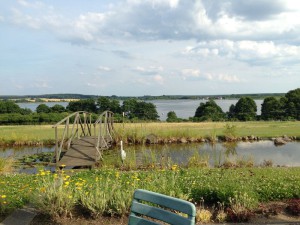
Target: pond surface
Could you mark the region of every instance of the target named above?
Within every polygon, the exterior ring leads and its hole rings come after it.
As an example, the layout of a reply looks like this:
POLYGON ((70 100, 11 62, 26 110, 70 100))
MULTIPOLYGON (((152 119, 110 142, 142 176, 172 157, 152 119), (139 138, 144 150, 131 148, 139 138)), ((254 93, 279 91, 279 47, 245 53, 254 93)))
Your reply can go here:
MULTIPOLYGON (((186 164, 190 157, 191 157, 197 153, 201 157, 205 158, 209 157, 209 162, 212 167, 222 164, 226 158, 231 160, 238 159, 251 159, 255 165, 262 165, 264 161, 270 160, 273 164, 273 166, 279 166, 300 167, 300 142, 290 142, 281 146, 275 146, 272 141, 259 141, 257 142, 247 142, 225 143, 217 143, 215 144, 205 143, 158 145, 142 146, 124 146, 128 158, 135 154, 137 160, 141 160, 145 156, 151 156, 156 157, 158 161, 162 158, 169 158, 173 163, 180 164, 186 164)), ((24 148, 12 148, 0 149, 0 157, 7 157, 12 156, 16 158, 21 158, 22 156, 54 151, 54 147, 26 147, 24 148)), ((113 158, 113 160, 120 160, 119 149, 116 149, 105 151, 105 157, 109 158, 113 158)))

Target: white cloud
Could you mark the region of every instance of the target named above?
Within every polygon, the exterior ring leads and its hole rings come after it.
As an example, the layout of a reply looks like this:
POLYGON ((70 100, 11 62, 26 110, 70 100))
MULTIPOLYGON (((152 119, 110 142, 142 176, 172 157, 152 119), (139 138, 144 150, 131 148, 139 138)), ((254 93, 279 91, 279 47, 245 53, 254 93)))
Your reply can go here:
POLYGON ((234 76, 225 74, 220 74, 218 75, 217 76, 218 80, 221 81, 230 82, 228 83, 236 82, 240 82, 240 80, 236 77, 238 76, 232 75, 234 76))
POLYGON ((280 43, 295 41, 299 41, 300 29, 300 20, 298 19, 300 10, 299 4, 288 1, 274 0, 271 6, 267 0, 254 0, 250 2, 247 0, 234 1, 230 0, 218 1, 210 1, 204 0, 200 1, 160 0, 130 0, 111 5, 108 10, 103 12, 91 11, 83 12, 73 18, 68 18, 66 14, 58 14, 53 6, 47 6, 40 2, 31 2, 23 0, 19 0, 19 8, 13 9, 13 17, 12 21, 20 25, 24 25, 36 29, 46 29, 55 33, 64 40, 74 43, 86 43, 117 40, 117 39, 134 40, 188 40, 193 39, 200 40, 211 40, 226 39, 235 41, 246 39, 252 41, 257 41, 272 38, 280 43), (26 11, 22 7, 26 8, 31 7, 31 11, 26 11), (258 13, 261 16, 259 20, 255 19, 258 13))
POLYGON ((216 81, 233 83, 231 82, 240 82, 240 78, 239 80, 238 77, 234 75, 222 74, 214 74, 206 72, 205 73, 201 73, 200 70, 196 69, 183 69, 181 72, 182 79, 185 80, 197 81, 197 80, 216 81))
POLYGON ((182 52, 182 54, 203 57, 213 57, 211 56, 223 57, 236 60, 241 61, 249 62, 250 64, 255 63, 259 63, 259 61, 264 60, 264 63, 284 63, 284 61, 290 61, 296 57, 300 58, 300 46, 289 45, 285 44, 276 44, 272 41, 247 41, 249 40, 242 41, 218 40, 217 41, 199 42, 195 47, 187 46, 182 52))
POLYGON ((132 70, 138 73, 138 74, 145 75, 156 75, 163 71, 164 70, 162 66, 151 66, 144 68, 146 67, 140 66, 138 66, 136 67, 132 70))
POLYGON ((103 66, 99 66, 98 69, 98 70, 107 72, 111 71, 111 68, 103 66))

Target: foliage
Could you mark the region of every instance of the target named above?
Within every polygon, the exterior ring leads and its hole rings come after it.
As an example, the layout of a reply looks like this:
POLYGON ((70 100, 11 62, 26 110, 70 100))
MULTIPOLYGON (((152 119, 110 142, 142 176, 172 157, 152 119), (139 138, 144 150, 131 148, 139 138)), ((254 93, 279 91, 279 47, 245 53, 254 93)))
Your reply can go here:
POLYGON ((77 101, 73 101, 69 102, 68 107, 67 105, 66 109, 72 112, 80 111, 84 111, 97 113, 97 108, 94 99, 84 99, 77 101))
POLYGON ((232 124, 226 123, 225 127, 224 132, 225 137, 232 139, 236 137, 237 130, 235 129, 237 129, 236 125, 232 124))
POLYGON ((11 172, 12 172, 14 163, 15 161, 13 157, 5 157, 7 158, 3 157, 5 158, 0 157, 0 174, 5 174, 11 172))
POLYGON ((255 102, 252 98, 248 97, 243 97, 239 99, 234 108, 234 118, 236 118, 241 121, 248 121, 255 120, 256 118, 257 107, 255 102))
POLYGON ((286 117, 290 117, 296 119, 296 120, 300 120, 300 88, 297 88, 297 89, 289 91, 285 96, 286 100, 284 108, 285 108, 286 112, 286 117))
POLYGON ((26 175, 22 174, 10 175, 0 175, 0 213, 4 214, 15 208, 21 207, 29 201, 44 212, 53 216, 62 216, 71 215, 74 206, 80 204, 83 209, 96 217, 102 215, 123 215, 128 213, 134 190, 140 188, 149 190, 184 199, 188 199, 196 203, 203 201, 215 204, 219 202, 237 212, 243 209, 251 210, 259 202, 264 202, 287 199, 296 199, 300 197, 300 177, 299 179, 300 168, 255 168, 225 169, 217 168, 211 169, 207 168, 185 169, 173 166, 169 169, 154 169, 147 171, 122 171, 115 169, 107 169, 84 171, 75 173, 71 171, 67 174, 62 171, 62 173, 53 174, 48 171, 41 170, 37 175, 26 175))
POLYGON ((184 121, 182 119, 177 117, 176 113, 173 111, 171 111, 167 113, 167 117, 166 121, 169 122, 179 122, 184 121))
POLYGON ((41 104, 37 106, 39 107, 36 108, 36 112, 39 113, 50 113, 51 111, 50 107, 45 104, 41 104))
POLYGON ((200 103, 200 106, 196 109, 195 116, 193 117, 199 118, 200 121, 208 121, 206 120, 213 121, 220 121, 224 120, 225 115, 221 108, 216 104, 214 100, 210 100, 205 103, 200 103))
POLYGON ((261 110, 261 118, 264 120, 279 120, 283 118, 283 106, 280 100, 279 100, 274 97, 269 97, 264 99, 261 110))
POLYGON ((99 109, 100 113, 101 112, 108 110, 113 112, 114 113, 121 113, 121 108, 119 100, 113 99, 111 99, 107 97, 101 97, 97 99, 97 105, 99 109))
POLYGON ((55 176, 51 176, 50 171, 45 171, 41 170, 37 175, 36 186, 36 190, 33 192, 31 201, 37 209, 42 209, 42 213, 51 215, 53 217, 68 216, 72 216, 72 211, 77 201, 76 192, 74 192, 74 186, 70 184, 70 176, 63 173, 57 174, 55 176))
POLYGON ((139 101, 133 98, 132 99, 124 100, 122 107, 122 110, 125 114, 127 118, 132 119, 136 118, 142 120, 158 120, 159 117, 157 112, 156 107, 153 103, 148 103, 143 101, 139 101))

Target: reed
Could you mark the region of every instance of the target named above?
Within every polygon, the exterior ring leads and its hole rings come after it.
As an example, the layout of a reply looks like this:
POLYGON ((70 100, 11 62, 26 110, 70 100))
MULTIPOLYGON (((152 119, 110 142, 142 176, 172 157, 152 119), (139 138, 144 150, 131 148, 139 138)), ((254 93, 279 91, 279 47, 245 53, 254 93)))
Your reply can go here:
POLYGON ((5 158, 0 158, 0 174, 6 174, 12 172, 14 169, 14 165, 15 161, 13 157, 7 157, 5 158))

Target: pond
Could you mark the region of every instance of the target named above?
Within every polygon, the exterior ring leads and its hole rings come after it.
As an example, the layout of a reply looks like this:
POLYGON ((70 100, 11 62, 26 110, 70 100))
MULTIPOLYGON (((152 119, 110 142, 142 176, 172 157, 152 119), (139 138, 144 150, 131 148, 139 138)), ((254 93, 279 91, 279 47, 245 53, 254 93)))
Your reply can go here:
MULTIPOLYGON (((146 157, 155 157, 158 163, 162 158, 168 159, 175 164, 186 164, 190 158, 196 154, 198 154, 200 158, 207 158, 211 167, 218 166, 224 163, 225 160, 233 161, 237 159, 252 160, 255 166, 260 166, 266 161, 271 162, 275 166, 300 167, 300 142, 290 142, 281 146, 275 146, 272 141, 266 140, 267 141, 247 142, 240 142, 230 143, 226 142, 213 144, 209 143, 178 144, 139 146, 124 146, 128 159, 134 155, 137 161, 144 162, 146 157)), ((24 148, 14 148, 0 149, 0 157, 5 157, 12 156, 16 158, 20 158, 24 156, 54 151, 54 147, 26 147, 24 148)), ((105 151, 104 158, 116 161, 121 160, 120 157, 119 149, 115 148, 116 149, 105 151)))

